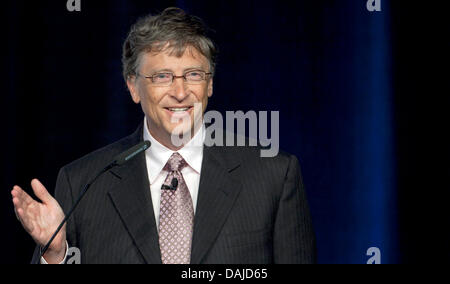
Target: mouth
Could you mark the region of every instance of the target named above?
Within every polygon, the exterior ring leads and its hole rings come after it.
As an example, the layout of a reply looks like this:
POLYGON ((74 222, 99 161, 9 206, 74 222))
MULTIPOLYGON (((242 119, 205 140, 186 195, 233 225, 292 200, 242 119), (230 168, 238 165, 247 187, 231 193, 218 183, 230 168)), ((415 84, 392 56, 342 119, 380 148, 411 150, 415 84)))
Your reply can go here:
POLYGON ((189 112, 194 108, 191 106, 187 106, 185 107, 165 107, 164 109, 168 111, 169 113, 174 114, 182 114, 188 112, 189 112))

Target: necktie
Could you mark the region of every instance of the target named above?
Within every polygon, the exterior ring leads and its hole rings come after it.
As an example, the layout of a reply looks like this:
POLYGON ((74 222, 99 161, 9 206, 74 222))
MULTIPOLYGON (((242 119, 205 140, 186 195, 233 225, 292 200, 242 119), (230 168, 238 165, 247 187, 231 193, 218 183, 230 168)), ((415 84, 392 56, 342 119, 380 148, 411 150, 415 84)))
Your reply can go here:
POLYGON ((159 228, 159 239, 162 261, 163 264, 189 264, 190 260, 194 213, 192 199, 189 191, 181 173, 182 169, 188 165, 179 153, 173 153, 163 169, 169 172, 161 190, 159 228), (167 189, 173 185, 172 181, 175 177, 179 182, 176 188, 167 189))

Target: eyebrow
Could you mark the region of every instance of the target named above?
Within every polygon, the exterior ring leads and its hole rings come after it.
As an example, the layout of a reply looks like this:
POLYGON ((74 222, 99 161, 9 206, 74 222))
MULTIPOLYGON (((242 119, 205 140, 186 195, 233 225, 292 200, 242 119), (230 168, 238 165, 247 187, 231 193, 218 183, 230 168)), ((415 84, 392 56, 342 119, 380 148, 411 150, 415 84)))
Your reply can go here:
MULTIPOLYGON (((200 70, 204 71, 202 67, 203 66, 192 66, 194 67, 189 67, 184 69, 183 72, 183 73, 194 70, 200 70)), ((154 74, 163 72, 176 73, 172 70, 167 68, 162 68, 164 69, 159 69, 155 70, 152 74, 154 74)))

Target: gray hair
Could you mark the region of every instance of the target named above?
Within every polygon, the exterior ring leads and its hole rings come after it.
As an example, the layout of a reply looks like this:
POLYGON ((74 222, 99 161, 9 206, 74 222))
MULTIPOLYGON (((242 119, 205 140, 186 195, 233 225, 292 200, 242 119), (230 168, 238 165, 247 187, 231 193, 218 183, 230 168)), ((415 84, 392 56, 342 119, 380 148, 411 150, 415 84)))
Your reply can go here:
POLYGON ((136 76, 140 61, 141 56, 148 52, 160 52, 167 48, 172 51, 170 53, 180 58, 184 53, 186 48, 192 46, 199 52, 209 60, 210 66, 209 72, 214 73, 216 62, 217 50, 213 42, 207 35, 208 29, 201 19, 192 15, 187 14, 181 9, 172 7, 164 10, 161 14, 155 15, 149 15, 138 20, 132 27, 124 43, 122 57, 123 74, 125 81, 131 76, 136 76))

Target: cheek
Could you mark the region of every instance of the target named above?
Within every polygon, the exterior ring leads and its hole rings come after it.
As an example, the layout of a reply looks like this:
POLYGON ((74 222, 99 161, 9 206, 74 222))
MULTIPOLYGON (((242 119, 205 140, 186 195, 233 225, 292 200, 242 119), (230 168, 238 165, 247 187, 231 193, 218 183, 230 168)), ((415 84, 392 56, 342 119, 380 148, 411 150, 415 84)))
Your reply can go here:
POLYGON ((200 102, 205 103, 207 102, 209 97, 211 97, 212 93, 212 90, 210 86, 209 85, 202 88, 200 89, 195 92, 196 94, 200 94, 197 96, 197 100, 200 102))
POLYGON ((159 110, 159 106, 160 102, 164 99, 164 94, 160 92, 156 92, 153 90, 142 90, 145 91, 140 93, 141 106, 144 112, 145 113, 150 116, 153 120, 157 120, 157 117, 160 117, 159 112, 162 110, 159 110))
POLYGON ((163 93, 153 90, 149 88, 142 88, 140 94, 140 98, 142 102, 142 103, 146 104, 147 107, 154 107, 158 105, 164 96, 163 93))

